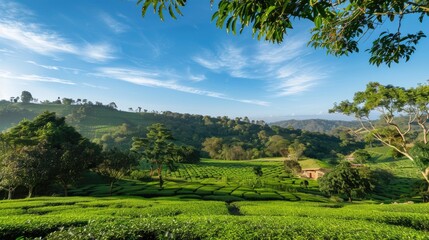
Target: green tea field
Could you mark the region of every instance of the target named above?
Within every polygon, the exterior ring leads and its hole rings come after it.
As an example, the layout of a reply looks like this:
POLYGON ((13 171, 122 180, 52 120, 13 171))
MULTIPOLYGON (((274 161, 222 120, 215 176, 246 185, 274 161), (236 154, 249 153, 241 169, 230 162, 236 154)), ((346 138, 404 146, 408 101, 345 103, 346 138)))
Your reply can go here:
POLYGON ((341 204, 304 202, 268 201, 251 202, 247 201, 228 203, 218 201, 180 200, 173 198, 160 198, 146 199, 138 197, 108 197, 104 198, 78 197, 57 198, 50 197, 21 200, 0 201, 0 239, 31 239, 35 238, 52 239, 216 239, 429 239, 429 206, 425 204, 386 204, 380 205, 370 204, 341 204))
MULTIPOLYGON (((120 181, 113 189, 112 194, 124 196, 127 195, 148 197, 171 196, 175 196, 182 199, 199 199, 228 201, 226 202, 246 200, 283 200, 296 201, 300 200, 319 201, 328 201, 318 190, 317 182, 313 180, 306 180, 310 183, 306 188, 300 184, 304 179, 293 177, 283 171, 283 160, 280 158, 266 159, 243 161, 234 161, 203 159, 199 164, 180 164, 177 171, 171 172, 165 169, 166 182, 161 190, 155 177, 152 181, 126 180, 120 181), (262 177, 257 177, 254 173, 252 168, 256 166, 261 166, 263 173, 262 177)), ((69 192, 73 195, 82 196, 109 196, 109 186, 101 181, 91 184, 84 181, 81 185, 69 192)), ((148 170, 141 170, 141 174, 148 174, 148 170)), ((303 160, 313 164, 315 160, 303 160)), ((142 166, 143 169, 148 169, 147 166, 142 166)), ((89 179, 94 177, 90 174, 89 179)))

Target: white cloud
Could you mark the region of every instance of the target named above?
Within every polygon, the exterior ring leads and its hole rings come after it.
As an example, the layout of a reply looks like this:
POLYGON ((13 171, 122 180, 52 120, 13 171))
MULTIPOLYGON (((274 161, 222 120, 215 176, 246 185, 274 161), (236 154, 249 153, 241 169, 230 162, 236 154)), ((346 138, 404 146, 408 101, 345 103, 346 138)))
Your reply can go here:
POLYGON ((25 24, 20 22, 14 21, 5 21, 0 19, 0 38, 8 40, 14 44, 18 44, 24 47, 40 54, 47 55, 60 52, 65 53, 69 53, 76 54, 78 50, 75 46, 66 41, 66 40, 55 33, 51 33, 43 30, 37 25, 33 24, 25 24))
POLYGON ((246 78, 252 76, 246 73, 245 69, 249 67, 247 60, 243 53, 243 49, 234 46, 230 44, 225 44, 221 46, 215 54, 211 52, 207 51, 201 56, 194 56, 193 60, 202 66, 211 70, 218 72, 228 72, 231 76, 241 78, 246 78))
POLYGON ((100 44, 87 44, 83 49, 83 55, 85 59, 89 62, 105 62, 107 61, 115 58, 113 55, 114 49, 111 45, 104 43, 100 44))
POLYGON ((101 13, 100 16, 101 20, 105 23, 105 25, 109 28, 115 33, 121 33, 126 32, 129 28, 128 26, 124 24, 113 18, 113 17, 106 13, 101 13))
POLYGON ((14 48, 24 48, 39 54, 44 55, 52 56, 56 54, 71 54, 80 57, 89 62, 102 62, 113 59, 114 48, 105 43, 101 44, 87 43, 88 44, 72 42, 73 41, 62 36, 57 32, 50 30, 45 26, 27 20, 28 15, 25 15, 26 11, 25 7, 15 4, 9 2, 5 3, 1 2, 0 5, 0 38, 10 46, 14 48), (8 7, 7 11, 2 8, 8 7))
POLYGON ((41 82, 56 83, 70 85, 75 85, 75 83, 69 80, 51 77, 43 76, 32 74, 16 74, 11 72, 0 70, 0 79, 7 80, 18 80, 34 82, 41 82))
POLYGON ((134 84, 150 87, 162 88, 188 93, 205 96, 227 100, 233 101, 264 106, 268 106, 270 104, 267 102, 256 100, 238 99, 229 97, 222 93, 204 90, 179 84, 176 80, 171 78, 171 75, 166 75, 162 74, 161 75, 162 71, 143 71, 125 68, 100 68, 98 73, 95 75, 103 77, 110 78, 127 82, 134 84))
POLYGON ((102 86, 95 85, 87 83, 82 83, 83 85, 88 87, 100 89, 105 90, 109 89, 109 88, 102 86))
POLYGON ((267 82, 268 86, 267 90, 276 92, 276 96, 284 96, 298 94, 312 89, 318 84, 320 80, 326 78, 327 74, 322 67, 315 67, 316 64, 304 59, 307 54, 305 42, 301 38, 290 38, 290 39, 281 45, 263 44, 254 45, 246 48, 242 47, 236 47, 230 44, 225 44, 220 47, 214 52, 206 50, 201 54, 194 56, 193 60, 200 65, 217 73, 222 72, 226 73, 232 77, 248 79, 259 79, 267 82))
POLYGON ((39 64, 33 61, 25 61, 28 63, 32 64, 36 66, 50 70, 58 70, 59 68, 60 67, 54 66, 52 66, 39 64))

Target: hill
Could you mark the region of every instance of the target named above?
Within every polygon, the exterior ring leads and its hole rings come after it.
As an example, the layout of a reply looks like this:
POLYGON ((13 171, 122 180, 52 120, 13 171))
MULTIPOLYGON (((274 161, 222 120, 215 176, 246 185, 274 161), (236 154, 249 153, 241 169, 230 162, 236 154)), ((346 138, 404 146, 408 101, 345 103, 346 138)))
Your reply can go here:
POLYGON ((60 116, 64 116, 69 124, 73 126, 84 136, 106 147, 114 146, 129 149, 133 137, 145 136, 147 127, 154 123, 161 123, 171 130, 176 141, 180 144, 190 145, 202 149, 202 144, 206 138, 217 137, 222 139, 222 151, 234 151, 234 154, 242 156, 246 159, 264 157, 279 156, 278 152, 271 152, 267 151, 271 136, 278 135, 285 139, 286 143, 292 143, 298 141, 306 146, 305 155, 309 157, 320 158, 332 157, 337 153, 347 154, 358 148, 362 147, 362 143, 352 142, 347 145, 342 144, 342 140, 334 136, 330 136, 325 134, 308 132, 297 129, 289 129, 276 126, 270 126, 261 121, 251 121, 246 118, 239 118, 231 119, 225 116, 221 117, 214 117, 198 115, 176 113, 168 111, 160 112, 130 112, 120 111, 108 106, 87 104, 81 105, 48 104, 14 103, 4 101, 0 103, 0 130, 4 130, 16 124, 24 118, 31 119, 45 111, 55 112, 60 116))
POLYGON ((352 128, 360 128, 359 122, 355 121, 346 121, 334 120, 314 119, 310 119, 308 120, 287 120, 270 123, 271 126, 279 126, 284 128, 288 128, 299 129, 311 132, 317 132, 329 134, 332 134, 334 129, 341 127, 352 128))

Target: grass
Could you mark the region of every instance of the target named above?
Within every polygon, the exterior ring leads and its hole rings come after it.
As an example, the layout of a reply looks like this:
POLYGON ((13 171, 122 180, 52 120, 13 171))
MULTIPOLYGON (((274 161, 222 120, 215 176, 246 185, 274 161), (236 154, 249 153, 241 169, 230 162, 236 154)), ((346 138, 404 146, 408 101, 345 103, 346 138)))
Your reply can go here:
POLYGON ((47 239, 215 239, 428 239, 429 221, 429 209, 427 204, 343 204, 304 202, 241 201, 228 204, 220 201, 201 200, 188 200, 184 198, 158 198, 146 199, 138 197, 107 197, 103 198, 85 197, 69 197, 65 198, 45 197, 21 200, 0 201, 0 239, 33 238, 41 237, 47 239))

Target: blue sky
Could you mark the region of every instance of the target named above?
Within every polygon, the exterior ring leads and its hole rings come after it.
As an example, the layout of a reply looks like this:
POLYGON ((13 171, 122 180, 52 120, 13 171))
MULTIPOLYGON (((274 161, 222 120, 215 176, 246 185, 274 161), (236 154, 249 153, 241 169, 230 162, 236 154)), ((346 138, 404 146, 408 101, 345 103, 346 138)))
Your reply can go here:
MULTIPOLYGON (((351 98, 356 91, 363 90, 369 81, 374 81, 406 87, 412 87, 429 79, 429 70, 426 59, 429 52, 429 42, 426 38, 419 44, 416 53, 409 62, 397 65, 376 67, 368 64, 368 54, 362 48, 360 53, 338 58, 327 55, 324 50, 315 50, 307 46, 310 24, 305 22, 297 22, 283 44, 272 44, 254 39, 249 32, 239 35, 227 34, 225 30, 217 29, 210 20, 213 13, 208 0, 188 1, 188 6, 183 9, 184 16, 176 20, 166 17, 165 22, 161 22, 158 16, 149 11, 145 18, 141 18, 141 10, 136 1, 120 0, 96 1, 79 0, 71 1, 42 0, 34 1, 18 1, 0 0, 0 99, 8 99, 12 96, 19 96, 22 90, 30 91, 39 100, 54 100, 58 97, 80 98, 107 103, 114 101, 123 110, 140 106, 145 109, 217 116, 247 116, 253 119, 274 120, 296 118, 341 118, 327 113, 334 103, 351 98)), ((372 41, 364 38, 364 46, 372 41)), ((425 27, 412 25, 407 25, 412 28, 425 27)))

